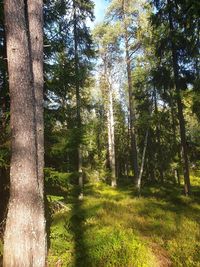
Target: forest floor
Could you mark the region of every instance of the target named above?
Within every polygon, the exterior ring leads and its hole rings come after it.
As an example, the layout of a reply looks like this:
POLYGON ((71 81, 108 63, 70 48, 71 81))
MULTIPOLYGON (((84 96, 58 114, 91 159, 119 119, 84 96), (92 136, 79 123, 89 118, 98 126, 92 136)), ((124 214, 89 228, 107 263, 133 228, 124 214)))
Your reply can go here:
POLYGON ((181 266, 186 267, 200 267, 200 175, 192 177, 193 196, 189 197, 182 196, 182 189, 171 184, 165 185, 150 186, 143 188, 142 197, 138 198, 133 188, 129 186, 120 186, 114 189, 102 183, 92 184, 86 185, 84 189, 84 196, 83 200, 78 200, 76 192, 74 189, 66 196, 48 196, 51 206, 59 209, 53 215, 53 219, 51 227, 49 261, 49 266, 104 267, 164 267, 173 266, 177 267, 181 266))

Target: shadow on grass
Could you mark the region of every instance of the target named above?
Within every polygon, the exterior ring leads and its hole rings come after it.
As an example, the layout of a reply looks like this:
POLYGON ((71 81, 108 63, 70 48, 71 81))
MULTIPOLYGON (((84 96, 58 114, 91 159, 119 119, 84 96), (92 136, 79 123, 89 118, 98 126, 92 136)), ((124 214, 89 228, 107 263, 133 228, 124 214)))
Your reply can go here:
POLYGON ((85 263, 88 257, 87 253, 87 249, 85 245, 84 238, 84 224, 85 216, 84 211, 82 208, 82 201, 80 200, 75 200, 75 202, 73 204, 72 214, 70 221, 70 225, 71 225, 70 229, 73 235, 75 244, 75 264, 73 264, 77 267, 82 267, 86 266, 85 263))
MULTIPOLYGON (((182 255, 182 244, 186 244, 188 251, 183 252, 189 257, 190 254, 197 258, 196 263, 200 259, 193 250, 198 244, 197 229, 195 228, 199 225, 200 219, 200 215, 199 201, 198 193, 200 192, 200 187, 193 187, 195 194, 187 198, 183 196, 181 188, 171 184, 159 185, 161 184, 149 185, 143 188, 143 193, 141 198, 137 198, 137 192, 132 185, 121 185, 117 188, 113 189, 104 184, 98 184, 92 185, 90 184, 85 186, 85 198, 91 204, 87 205, 77 198, 79 194, 78 189, 74 187, 70 193, 63 201, 69 204, 70 202, 72 208, 69 217, 65 223, 65 230, 69 231, 74 240, 73 261, 75 267, 88 267, 95 266, 92 261, 91 252, 93 249, 87 235, 92 230, 97 231, 92 228, 94 224, 87 224, 87 219, 94 218, 101 221, 102 225, 110 225, 111 222, 116 223, 120 222, 123 227, 133 229, 142 236, 167 249, 172 244, 173 251, 170 250, 170 257, 180 246, 177 256, 182 260, 186 260, 182 255), (191 238, 195 241, 195 245, 192 245, 192 242, 187 242, 186 239, 190 240, 191 238), (101 213, 97 213, 100 208, 101 213)), ((96 242, 94 246, 96 249, 96 242)))

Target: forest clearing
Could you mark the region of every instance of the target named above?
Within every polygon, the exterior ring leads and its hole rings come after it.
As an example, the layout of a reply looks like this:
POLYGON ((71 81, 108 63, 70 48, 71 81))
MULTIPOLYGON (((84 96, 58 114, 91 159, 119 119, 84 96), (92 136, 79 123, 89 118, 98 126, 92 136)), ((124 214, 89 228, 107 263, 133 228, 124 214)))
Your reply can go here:
POLYGON ((4 0, 0 2, 0 267, 171 267, 200 267, 200 16, 200 2, 195 0, 4 0))

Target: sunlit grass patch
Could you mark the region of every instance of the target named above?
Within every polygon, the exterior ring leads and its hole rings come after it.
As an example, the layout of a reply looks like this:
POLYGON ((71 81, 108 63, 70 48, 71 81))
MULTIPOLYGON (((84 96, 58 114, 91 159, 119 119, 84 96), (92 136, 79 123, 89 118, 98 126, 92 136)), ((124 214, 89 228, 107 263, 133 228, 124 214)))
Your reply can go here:
POLYGON ((200 267, 200 258, 199 254, 200 248, 200 235, 199 231, 200 225, 200 209, 199 198, 193 196, 189 197, 185 197, 179 188, 171 185, 165 187, 157 185, 144 189, 144 196, 139 198, 132 187, 111 188, 111 187, 102 183, 86 185, 84 191, 84 201, 78 201, 77 198, 73 198, 74 202, 67 205, 67 209, 55 214, 52 226, 52 243, 50 253, 50 258, 53 263, 61 259, 64 266, 91 267, 148 267, 167 266, 200 267))
POLYGON ((200 231, 199 224, 191 219, 187 218, 188 217, 183 216, 178 223, 180 224, 177 227, 177 232, 176 236, 173 237, 175 238, 171 238, 167 245, 168 250, 170 253, 172 257, 175 266, 185 266, 196 267, 200 266, 200 253, 199 255, 200 247, 200 231))
POLYGON ((70 231, 69 221, 70 215, 70 207, 68 207, 67 211, 61 211, 55 214, 54 213, 53 222, 51 228, 50 241, 51 239, 49 254, 49 265, 50 267, 54 267, 58 263, 63 264, 60 266, 74 266, 72 265, 74 258, 74 241, 73 236, 70 231))
POLYGON ((118 267, 138 267, 152 266, 153 262, 151 259, 152 256, 150 252, 147 248, 145 243, 141 241, 131 229, 125 229, 119 226, 118 227, 114 226, 100 227, 100 224, 99 227, 92 228, 91 232, 89 229, 85 232, 85 240, 88 247, 88 266, 92 266, 97 267, 97 266, 118 267))

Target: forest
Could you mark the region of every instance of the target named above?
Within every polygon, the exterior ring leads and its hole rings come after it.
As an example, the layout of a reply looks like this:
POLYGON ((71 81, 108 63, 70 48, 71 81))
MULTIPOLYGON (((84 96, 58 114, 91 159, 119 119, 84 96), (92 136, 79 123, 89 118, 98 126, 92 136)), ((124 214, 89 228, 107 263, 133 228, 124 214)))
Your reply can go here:
POLYGON ((200 267, 200 0, 18 0, 1 0, 0 5, 0 266, 7 267, 200 267))

